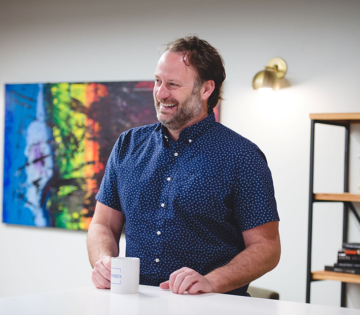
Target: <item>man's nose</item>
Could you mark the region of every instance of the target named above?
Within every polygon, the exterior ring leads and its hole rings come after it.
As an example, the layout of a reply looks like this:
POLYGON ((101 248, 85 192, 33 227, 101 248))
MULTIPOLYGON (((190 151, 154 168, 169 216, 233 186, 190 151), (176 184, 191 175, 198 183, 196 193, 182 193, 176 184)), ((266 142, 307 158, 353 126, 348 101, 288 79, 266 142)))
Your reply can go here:
POLYGON ((158 99, 162 100, 167 99, 170 95, 170 93, 164 84, 162 84, 157 88, 157 92, 156 90, 155 94, 157 98, 158 99))

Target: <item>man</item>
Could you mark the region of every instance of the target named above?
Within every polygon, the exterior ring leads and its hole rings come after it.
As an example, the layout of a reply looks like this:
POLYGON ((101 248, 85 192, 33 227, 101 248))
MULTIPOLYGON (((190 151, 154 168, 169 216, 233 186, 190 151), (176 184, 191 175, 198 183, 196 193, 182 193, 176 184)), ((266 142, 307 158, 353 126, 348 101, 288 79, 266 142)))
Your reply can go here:
POLYGON ((163 289, 171 289, 172 293, 182 294, 186 291, 190 294, 209 292, 227 293, 246 296, 249 283, 274 268, 278 263, 280 256, 280 243, 278 231, 278 217, 271 176, 265 157, 256 145, 231 130, 216 122, 212 110, 221 98, 221 87, 226 75, 221 56, 208 42, 192 36, 178 39, 169 44, 158 62, 155 73, 154 101, 159 123, 129 130, 121 134, 112 151, 97 198, 98 202, 88 234, 88 247, 90 261, 94 269, 92 279, 97 288, 110 288, 110 258, 119 254, 119 239, 123 225, 126 220, 126 254, 130 257, 140 257, 140 284, 159 285, 163 289))

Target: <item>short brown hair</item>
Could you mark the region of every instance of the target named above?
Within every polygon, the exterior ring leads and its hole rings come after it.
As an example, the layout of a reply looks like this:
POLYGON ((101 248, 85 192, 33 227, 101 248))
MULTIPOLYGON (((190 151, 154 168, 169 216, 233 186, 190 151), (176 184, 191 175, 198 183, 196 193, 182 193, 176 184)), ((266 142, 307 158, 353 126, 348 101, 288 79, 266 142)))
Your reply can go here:
POLYGON ((208 80, 213 80, 215 83, 215 88, 208 100, 209 113, 218 104, 219 100, 222 100, 221 94, 222 94, 221 88, 226 76, 223 59, 217 50, 206 41, 198 38, 197 36, 186 36, 183 38, 179 38, 171 42, 166 45, 166 51, 179 53, 183 53, 184 61, 187 66, 191 65, 197 72, 201 84, 208 80))

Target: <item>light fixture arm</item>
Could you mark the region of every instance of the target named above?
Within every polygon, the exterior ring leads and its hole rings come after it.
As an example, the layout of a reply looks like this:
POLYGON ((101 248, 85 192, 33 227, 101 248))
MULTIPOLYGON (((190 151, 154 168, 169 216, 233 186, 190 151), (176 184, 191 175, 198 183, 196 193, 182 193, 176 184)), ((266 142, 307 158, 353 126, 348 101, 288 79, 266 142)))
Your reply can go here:
POLYGON ((287 71, 287 64, 282 58, 276 57, 271 59, 265 67, 265 70, 260 71, 254 76, 252 84, 253 88, 256 90, 267 88, 274 90, 280 89, 280 83, 279 79, 282 79, 285 75, 287 71))
POLYGON ((284 59, 277 57, 273 58, 268 62, 268 63, 265 68, 266 70, 275 72, 275 73, 279 79, 283 78, 285 75, 287 71, 287 65, 284 59))

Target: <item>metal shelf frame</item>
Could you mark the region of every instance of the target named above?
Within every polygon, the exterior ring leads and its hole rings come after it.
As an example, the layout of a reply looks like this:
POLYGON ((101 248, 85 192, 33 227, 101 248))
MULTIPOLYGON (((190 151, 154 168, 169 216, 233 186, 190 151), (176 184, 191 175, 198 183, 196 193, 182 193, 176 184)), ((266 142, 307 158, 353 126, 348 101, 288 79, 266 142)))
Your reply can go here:
MULTIPOLYGON (((310 172, 309 195, 309 205, 308 228, 308 241, 307 264, 306 294, 306 303, 310 303, 311 282, 320 280, 313 279, 311 271, 312 249, 312 239, 313 217, 313 204, 316 202, 343 202, 343 223, 342 240, 344 244, 348 241, 348 236, 349 209, 353 212, 360 224, 360 218, 352 203, 347 201, 321 200, 315 200, 313 189, 314 183, 314 160, 315 128, 316 123, 345 127, 345 149, 344 172, 344 192, 349 192, 349 161, 350 127, 351 121, 344 121, 342 122, 330 120, 321 120, 311 119, 311 132, 310 155, 310 172)), ((346 307, 346 283, 341 281, 341 307, 346 307)))

